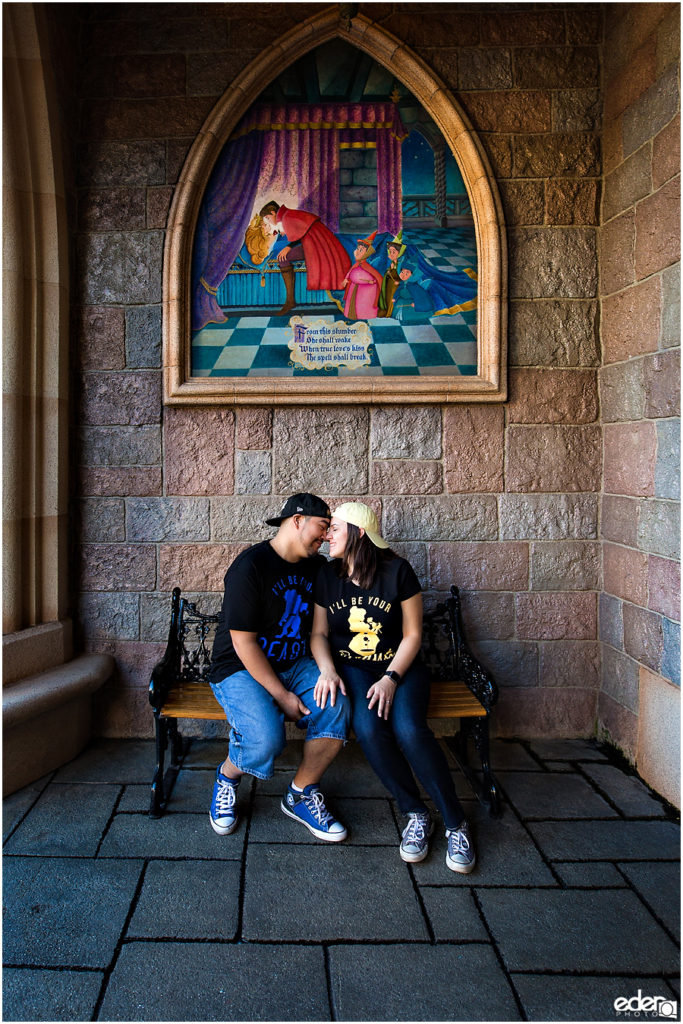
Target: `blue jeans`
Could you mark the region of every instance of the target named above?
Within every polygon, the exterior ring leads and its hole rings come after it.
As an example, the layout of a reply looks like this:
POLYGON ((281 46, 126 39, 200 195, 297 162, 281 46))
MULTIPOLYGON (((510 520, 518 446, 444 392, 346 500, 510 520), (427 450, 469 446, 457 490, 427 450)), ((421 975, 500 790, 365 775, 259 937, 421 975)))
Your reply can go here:
POLYGON ((337 670, 345 682, 352 704, 352 726, 368 761, 377 775, 396 800, 402 813, 426 812, 427 808, 420 796, 411 768, 440 811, 447 829, 457 829, 466 817, 457 796, 444 752, 428 726, 426 718, 429 699, 430 683, 427 671, 423 665, 413 663, 396 690, 388 720, 378 717, 376 705, 368 711, 367 690, 377 679, 378 668, 369 669, 337 663, 337 670))
MULTIPOLYGON (((269 692, 244 669, 228 676, 219 683, 211 684, 214 694, 224 710, 231 726, 229 736, 229 757, 233 765, 242 771, 263 779, 272 778, 274 761, 285 747, 286 739, 284 713, 269 692)), ((318 708, 313 697, 313 691, 320 674, 315 662, 309 658, 301 658, 294 665, 277 674, 285 688, 298 696, 311 713, 301 720, 306 740, 325 738, 346 740, 350 718, 350 706, 348 700, 339 692, 333 708, 328 700, 325 709, 318 708)))

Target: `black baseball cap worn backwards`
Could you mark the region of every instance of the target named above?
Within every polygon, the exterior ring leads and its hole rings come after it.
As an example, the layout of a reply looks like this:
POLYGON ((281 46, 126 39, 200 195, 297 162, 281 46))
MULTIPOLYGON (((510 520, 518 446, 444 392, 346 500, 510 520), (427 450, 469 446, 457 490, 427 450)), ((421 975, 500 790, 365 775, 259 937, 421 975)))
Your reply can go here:
POLYGON ((283 520, 298 514, 329 519, 331 518, 331 512, 327 503, 317 496, 310 493, 299 493, 288 498, 279 516, 266 520, 267 525, 275 527, 279 526, 283 520))

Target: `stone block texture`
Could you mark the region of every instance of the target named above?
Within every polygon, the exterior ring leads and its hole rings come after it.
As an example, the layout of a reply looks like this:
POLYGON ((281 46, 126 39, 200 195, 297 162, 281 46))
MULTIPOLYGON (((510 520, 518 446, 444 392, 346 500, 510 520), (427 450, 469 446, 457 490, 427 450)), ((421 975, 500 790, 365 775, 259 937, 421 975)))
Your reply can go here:
MULTIPOLYGON (((480 656, 521 699, 501 701, 500 727, 508 735, 528 736, 531 726, 552 735, 590 735, 597 708, 617 744, 636 750, 639 669, 672 675, 678 622, 679 555, 675 538, 679 485, 677 364, 679 348, 678 194, 678 59, 675 4, 544 5, 524 13, 481 5, 463 13, 453 5, 397 4, 361 9, 425 62, 460 102, 490 163, 502 201, 509 254, 509 402, 433 405, 161 406, 162 277, 167 213, 189 151, 207 116, 272 35, 272 10, 166 7, 107 5, 105 17, 83 15, 72 135, 76 145, 73 230, 74 272, 74 491, 80 522, 75 604, 85 640, 119 652, 122 669, 98 700, 98 724, 108 735, 131 735, 141 717, 147 666, 124 646, 163 643, 165 609, 172 586, 218 601, 226 566, 246 545, 273 535, 263 521, 278 512, 289 493, 310 489, 332 502, 366 500, 376 510, 387 538, 414 563, 430 606, 455 582, 462 590, 467 631, 480 656)), ((358 216, 375 175, 363 152, 343 150, 342 176, 349 216, 358 216)), ((316 5, 276 6, 285 32, 315 15, 316 5)))
POLYGON ((605 15, 604 130, 605 175, 602 199, 600 252, 603 368, 600 373, 600 398, 604 432, 601 530, 604 582, 599 614, 602 669, 599 727, 635 761, 644 778, 662 792, 671 791, 671 782, 661 774, 679 738, 667 735, 668 751, 660 745, 667 726, 660 719, 665 705, 678 721, 680 674, 680 285, 680 99, 678 81, 680 49, 677 11, 674 4, 612 6, 605 15))

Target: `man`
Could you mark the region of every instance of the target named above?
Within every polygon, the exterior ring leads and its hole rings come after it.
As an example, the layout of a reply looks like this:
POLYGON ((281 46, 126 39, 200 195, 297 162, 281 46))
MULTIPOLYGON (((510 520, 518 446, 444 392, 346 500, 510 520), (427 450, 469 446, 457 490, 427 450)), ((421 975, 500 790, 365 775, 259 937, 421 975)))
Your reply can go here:
POLYGON ((261 218, 270 231, 275 231, 286 236, 288 243, 278 254, 277 259, 286 288, 286 302, 276 315, 281 316, 291 311, 295 305, 294 280, 294 262, 305 260, 307 275, 307 290, 340 290, 351 263, 349 256, 339 240, 320 220, 316 215, 303 210, 292 210, 271 200, 260 211, 261 218))
POLYGON ((318 785, 324 772, 342 747, 348 731, 350 708, 344 693, 324 709, 317 706, 313 693, 320 674, 308 651, 314 604, 313 595, 316 574, 325 560, 319 553, 330 523, 330 509, 322 499, 306 492, 289 497, 280 515, 266 522, 279 530, 273 539, 252 546, 237 557, 226 573, 224 601, 214 643, 210 682, 231 726, 227 758, 217 770, 210 815, 211 825, 219 835, 229 835, 237 826, 236 790, 244 773, 263 779, 272 778, 274 760, 285 746, 285 718, 305 728, 304 753, 299 767, 280 804, 284 814, 304 824, 319 839, 336 843, 346 838, 346 828, 328 811, 318 785))

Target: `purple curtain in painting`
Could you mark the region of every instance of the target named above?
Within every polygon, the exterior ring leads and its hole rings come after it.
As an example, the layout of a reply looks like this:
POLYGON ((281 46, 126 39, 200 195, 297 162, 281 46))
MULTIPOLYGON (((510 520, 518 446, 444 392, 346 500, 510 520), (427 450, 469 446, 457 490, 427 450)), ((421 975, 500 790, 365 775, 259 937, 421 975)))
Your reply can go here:
POLYGON ((314 213, 333 231, 339 231, 339 134, 333 123, 333 105, 261 105, 247 124, 265 138, 258 192, 262 196, 268 188, 298 194, 300 207, 314 213))
POLYGON ((264 139, 259 133, 251 133, 228 142, 221 153, 205 191, 200 210, 194 245, 192 281, 192 330, 197 331, 210 322, 222 323, 227 319, 215 300, 215 294, 242 245, 257 193, 258 179, 253 170, 260 165, 264 139))
POLYGON ((378 230, 395 232, 401 227, 401 143, 407 134, 394 103, 370 103, 262 104, 252 109, 222 151, 204 195, 198 221, 193 258, 193 292, 192 331, 198 330, 210 322, 224 322, 226 318, 215 300, 215 294, 240 249, 257 197, 264 198, 268 191, 298 194, 300 207, 316 214, 330 230, 339 231, 339 146, 377 147, 378 230))
POLYGON ((378 199, 378 232, 388 231, 396 235, 402 223, 401 141, 390 131, 377 132, 378 199))

